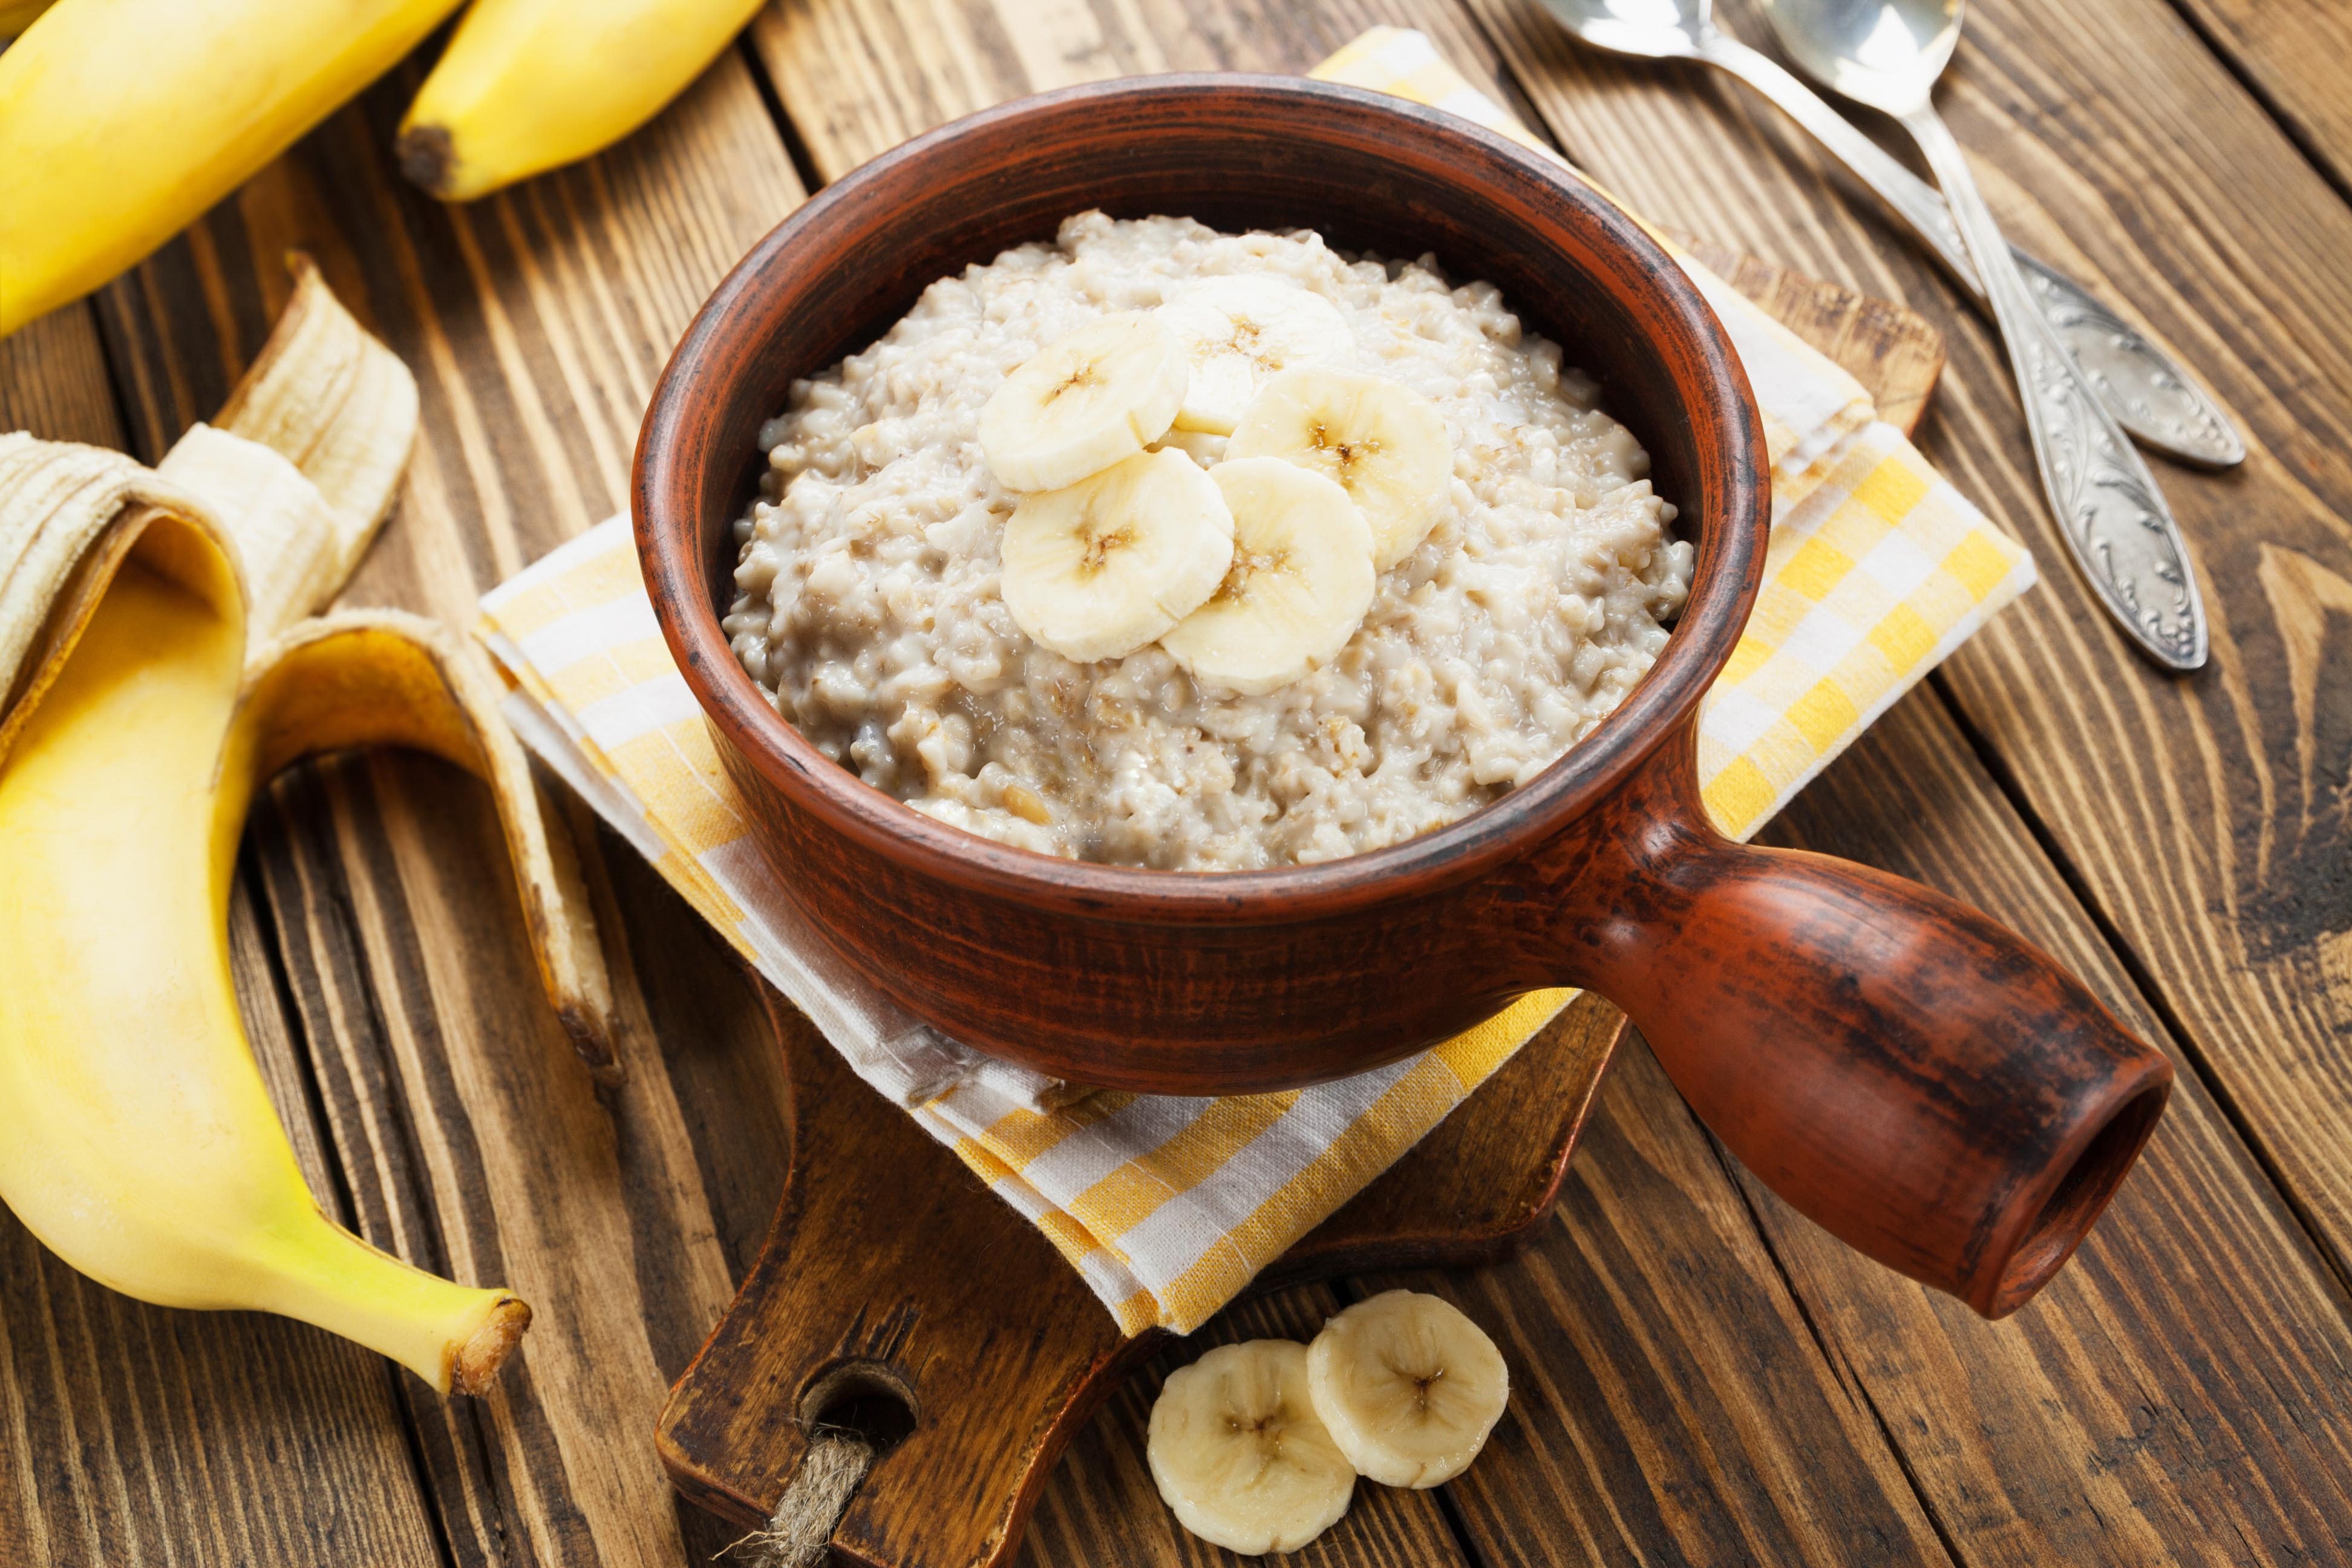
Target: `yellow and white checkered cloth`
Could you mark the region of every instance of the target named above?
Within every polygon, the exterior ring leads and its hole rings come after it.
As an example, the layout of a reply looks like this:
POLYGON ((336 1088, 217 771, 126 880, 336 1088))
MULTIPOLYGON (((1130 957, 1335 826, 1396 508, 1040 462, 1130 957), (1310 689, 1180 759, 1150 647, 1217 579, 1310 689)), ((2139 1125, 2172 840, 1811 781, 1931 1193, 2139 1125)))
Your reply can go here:
MULTIPOLYGON (((626 521, 615 518, 555 552, 484 597, 482 636, 518 683, 508 710, 521 736, 609 820, 882 1091, 1045 1231, 1130 1333, 1155 1325, 1189 1331, 1414 1143, 1565 1005, 1569 992, 1531 994, 1469 1033, 1388 1068, 1301 1091, 1211 1099, 1080 1093, 970 1052, 908 1016, 835 965, 757 855, 698 708, 667 655, 639 578, 626 521)), ((1706 802, 1725 831, 1744 838, 1931 667, 2034 579, 2031 559, 1934 473, 1897 430, 1874 419, 1859 385, 1728 288, 1693 268, 1743 357, 1766 418, 1774 466, 1774 529, 1764 590, 1748 629, 1702 712, 1699 761, 1706 802)), ((1524 136, 1526 132, 1442 63, 1420 34, 1381 28, 1338 55, 1317 73, 1397 92, 1524 136)))

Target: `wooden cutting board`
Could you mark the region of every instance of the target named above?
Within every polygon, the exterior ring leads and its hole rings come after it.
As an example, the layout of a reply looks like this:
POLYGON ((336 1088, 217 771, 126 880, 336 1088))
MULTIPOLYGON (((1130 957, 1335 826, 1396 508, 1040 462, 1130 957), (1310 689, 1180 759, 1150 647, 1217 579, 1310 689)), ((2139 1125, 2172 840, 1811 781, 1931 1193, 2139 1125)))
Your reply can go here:
MULTIPOLYGON (((1127 1338, 1047 1240, 904 1114, 868 1090, 805 1028, 778 1027, 792 1087, 793 1134, 788 1185, 763 1252, 709 1340, 675 1387, 656 1429, 658 1451, 676 1485, 689 1500, 752 1528, 767 1524, 786 1497, 846 1557, 885 1568, 955 1568, 1007 1562, 1044 1479, 1066 1443, 1129 1368, 1154 1353, 1166 1336, 1127 1338), (826 1484, 847 1432, 880 1453, 852 1490, 826 1484)), ((1626 1026, 1612 1006, 1588 995, 1569 1008, 1414 1150, 1261 1276, 1260 1289, 1331 1274, 1491 1260, 1525 1243, 1550 1212, 1592 1095, 1626 1026)), ((1908 432, 1919 419, 1944 361, 1941 332, 1907 309, 1685 237, 1686 248, 1863 381, 1885 417, 1908 432)), ((790 1005, 765 992, 772 1015, 790 1005)))

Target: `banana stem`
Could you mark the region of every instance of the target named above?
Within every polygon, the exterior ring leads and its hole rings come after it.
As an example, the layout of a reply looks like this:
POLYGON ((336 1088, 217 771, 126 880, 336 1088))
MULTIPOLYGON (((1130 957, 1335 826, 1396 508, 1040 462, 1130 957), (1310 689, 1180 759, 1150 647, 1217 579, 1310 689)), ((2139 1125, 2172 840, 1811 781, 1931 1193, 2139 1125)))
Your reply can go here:
POLYGON ((417 1268, 359 1239, 319 1214, 314 1231, 283 1237, 255 1306, 304 1321, 378 1352, 407 1367, 443 1394, 484 1392, 530 1322, 530 1308, 512 1292, 500 1289, 461 1286, 417 1268))

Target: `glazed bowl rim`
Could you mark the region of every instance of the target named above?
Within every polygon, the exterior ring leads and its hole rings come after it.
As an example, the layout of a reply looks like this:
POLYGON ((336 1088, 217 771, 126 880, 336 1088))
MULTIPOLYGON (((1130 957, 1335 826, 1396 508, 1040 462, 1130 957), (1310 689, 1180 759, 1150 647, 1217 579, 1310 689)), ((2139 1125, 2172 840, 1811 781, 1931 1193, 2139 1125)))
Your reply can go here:
MULTIPOLYGON (((1466 120, 1385 94, 1299 77, 1194 72, 1123 79, 1054 89, 980 110, 908 141, 820 189, 753 247, 703 303, 664 368, 647 408, 633 465, 632 506, 636 550, 657 621, 683 678, 724 743, 811 816, 916 875, 971 891, 1087 917, 1238 922, 1342 913, 1412 888, 1434 891, 1517 858, 1562 830, 1638 766, 1689 717, 1738 643, 1761 580, 1769 502, 1765 438, 1743 368, 1720 322, 1686 273, 1633 218, 1564 165, 1466 120), (1109 102, 1144 102, 1241 90, 1289 102, 1300 112, 1392 117, 1411 134, 1452 142, 1464 178, 1529 181, 1589 214, 1604 243, 1622 247, 1693 342, 1717 418, 1693 422, 1735 447, 1711 467, 1723 470, 1726 492, 1677 502, 1686 519, 1702 507, 1725 523, 1699 552, 1691 592, 1659 659, 1612 712, 1532 780, 1455 822, 1394 845, 1314 865, 1244 871, 1171 871, 1066 859, 1004 845, 926 816, 824 756, 779 713, 731 653, 699 552, 698 521, 666 507, 672 466, 732 335, 753 326, 759 296, 784 285, 793 241, 871 191, 973 137, 1019 137, 1031 123, 1109 102)), ((922 210, 919 195, 901 204, 908 214, 922 210)))

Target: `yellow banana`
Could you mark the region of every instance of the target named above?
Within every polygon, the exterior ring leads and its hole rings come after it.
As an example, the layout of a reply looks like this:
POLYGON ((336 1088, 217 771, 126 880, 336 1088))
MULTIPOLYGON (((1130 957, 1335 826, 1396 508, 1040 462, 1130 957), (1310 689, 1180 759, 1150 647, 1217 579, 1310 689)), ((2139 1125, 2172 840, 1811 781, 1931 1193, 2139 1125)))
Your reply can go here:
POLYGON ((0 40, 10 39, 26 31, 31 25, 50 5, 51 0, 0 0, 0 40))
POLYGON ((0 58, 0 335, 100 286, 141 259, 254 174, 410 50, 460 2, 457 0, 61 0, 0 58))
POLYGON ((278 769, 309 753, 382 742, 424 747, 473 768, 493 784, 549 987, 583 1046, 609 1059, 610 999, 566 839, 551 831, 518 744, 497 719, 497 684, 433 623, 386 610, 295 620, 339 584, 390 500, 415 426, 414 383, 305 269, 290 310, 215 429, 200 425, 152 473, 117 454, 0 436, 0 858, 9 893, 0 903, 0 1197, 60 1258, 115 1289, 167 1306, 270 1310, 317 1324, 395 1358, 441 1390, 480 1391, 527 1327, 530 1310, 508 1290, 457 1286, 391 1258, 331 1222, 310 1194, 245 1037, 230 972, 226 911, 241 828, 255 789, 278 769))
POLYGON ((444 200, 467 201, 542 171, 590 156, 646 122, 691 82, 757 11, 761 0, 475 0, 404 121, 397 143, 401 167, 412 181, 444 200))

